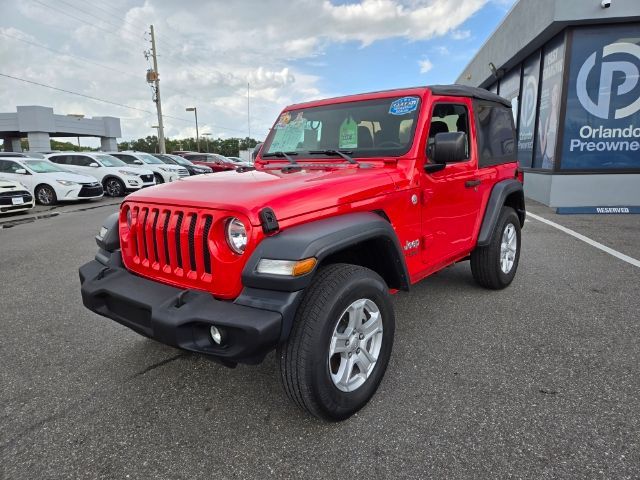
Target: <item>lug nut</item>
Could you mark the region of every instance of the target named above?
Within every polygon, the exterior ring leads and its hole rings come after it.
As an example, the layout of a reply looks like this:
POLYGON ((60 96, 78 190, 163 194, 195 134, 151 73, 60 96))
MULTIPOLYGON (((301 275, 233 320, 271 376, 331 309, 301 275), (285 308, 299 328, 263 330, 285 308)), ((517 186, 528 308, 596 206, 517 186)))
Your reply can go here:
POLYGON ((352 356, 352 352, 349 352, 348 354, 348 358, 351 358, 352 356))
POLYGON ((349 342, 350 343, 348 339, 345 341, 345 346, 349 346, 349 342))
POLYGON ((364 335, 362 332, 359 336, 359 339, 362 340, 364 339, 364 335))
POLYGON ((356 351, 357 354, 361 353, 360 352, 360 348, 357 348, 356 351))

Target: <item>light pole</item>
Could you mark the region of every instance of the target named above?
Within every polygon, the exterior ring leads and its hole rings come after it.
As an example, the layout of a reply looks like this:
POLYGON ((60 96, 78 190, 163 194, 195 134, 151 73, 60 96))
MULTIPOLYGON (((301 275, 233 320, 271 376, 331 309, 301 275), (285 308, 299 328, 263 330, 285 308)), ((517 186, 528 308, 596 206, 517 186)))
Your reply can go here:
POLYGON ((206 132, 208 133, 203 133, 202 136, 205 137, 206 145, 206 153, 209 153, 209 138, 211 135, 211 133, 206 132))
MULTIPOLYGON (((152 125, 151 127, 152 129, 156 129, 156 138, 159 138, 159 126, 157 125, 152 125)), ((159 141, 156 147, 156 153, 160 153, 159 150, 159 141)))
POLYGON ((195 107, 189 107, 185 109, 187 110, 185 111, 193 111, 195 116, 196 133, 197 151, 200 152, 200 147, 199 138, 198 127, 197 108, 195 107))

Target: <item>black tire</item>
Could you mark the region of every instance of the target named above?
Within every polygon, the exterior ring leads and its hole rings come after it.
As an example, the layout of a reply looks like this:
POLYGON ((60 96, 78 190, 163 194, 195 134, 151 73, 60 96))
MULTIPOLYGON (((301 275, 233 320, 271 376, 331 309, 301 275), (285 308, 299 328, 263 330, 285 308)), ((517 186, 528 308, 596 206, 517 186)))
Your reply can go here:
POLYGON ((57 202, 57 196, 54 189, 48 185, 44 184, 38 186, 35 190, 34 194, 37 202, 41 205, 48 206, 55 205, 57 202))
POLYGON ((105 179, 103 183, 104 194, 111 197, 120 197, 125 195, 126 191, 124 183, 119 179, 114 177, 110 177, 105 179))
POLYGON ((520 221, 518 216, 512 207, 503 207, 488 246, 478 247, 472 252, 470 262, 473 277, 478 284, 486 288, 493 289, 502 289, 508 286, 514 279, 518 266, 521 247, 521 232, 520 221), (514 227, 516 238, 516 248, 512 266, 507 272, 503 271, 501 264, 501 247, 503 235, 509 226, 514 227))
POLYGON ((164 179, 163 178, 160 174, 156 173, 154 173, 154 176, 156 184, 162 184, 164 183, 164 179))
POLYGON ((376 391, 384 375, 391 355, 395 326, 395 317, 387 285, 377 273, 364 267, 346 264, 333 264, 319 270, 306 292, 297 312, 289 339, 277 349, 278 364, 282 383, 287 396, 302 409, 317 417, 332 421, 344 420, 365 406, 376 391), (378 308, 382 322, 382 339, 376 363, 364 383, 348 393, 339 389, 331 378, 329 352, 331 339, 341 319, 345 318, 345 309, 360 298, 370 300, 378 308))

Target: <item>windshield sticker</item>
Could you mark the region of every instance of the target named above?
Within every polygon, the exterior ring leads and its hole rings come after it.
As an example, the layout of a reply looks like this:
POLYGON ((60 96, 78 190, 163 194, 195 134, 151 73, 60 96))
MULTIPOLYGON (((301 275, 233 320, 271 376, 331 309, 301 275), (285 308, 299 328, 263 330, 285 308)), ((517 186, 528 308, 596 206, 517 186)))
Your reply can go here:
POLYGON ((412 112, 416 110, 418 106, 418 97, 403 97, 392 102, 389 109, 389 114, 396 115, 404 115, 412 112))
POLYGON ((281 151, 286 152, 291 151, 295 151, 300 143, 303 142, 304 136, 304 121, 298 121, 290 122, 290 117, 289 117, 286 124, 276 130, 273 140, 269 149, 269 153, 281 151))
POLYGON ((340 127, 339 134, 339 149, 350 149, 358 147, 357 134, 358 129, 358 125, 352 117, 347 117, 342 123, 340 127))
POLYGON ((289 124, 291 119, 291 114, 288 112, 284 112, 280 117, 275 127, 277 129, 284 129, 289 124))

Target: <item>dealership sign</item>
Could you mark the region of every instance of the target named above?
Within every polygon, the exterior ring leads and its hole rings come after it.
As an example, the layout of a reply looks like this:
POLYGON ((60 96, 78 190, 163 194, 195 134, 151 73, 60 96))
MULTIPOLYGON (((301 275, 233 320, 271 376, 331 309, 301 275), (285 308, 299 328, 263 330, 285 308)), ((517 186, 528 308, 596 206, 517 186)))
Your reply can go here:
POLYGON ((640 169, 640 39, 638 27, 622 26, 603 29, 579 29, 575 30, 570 70, 569 86, 563 143, 565 147, 562 160, 562 169, 640 169))

